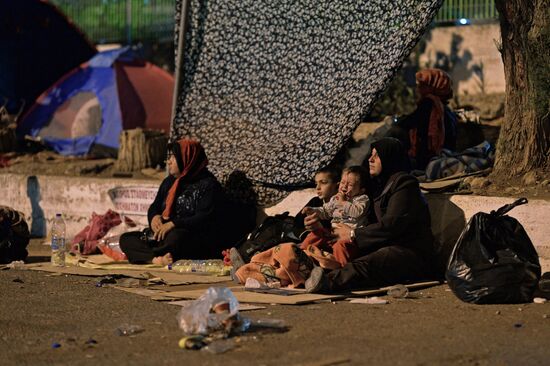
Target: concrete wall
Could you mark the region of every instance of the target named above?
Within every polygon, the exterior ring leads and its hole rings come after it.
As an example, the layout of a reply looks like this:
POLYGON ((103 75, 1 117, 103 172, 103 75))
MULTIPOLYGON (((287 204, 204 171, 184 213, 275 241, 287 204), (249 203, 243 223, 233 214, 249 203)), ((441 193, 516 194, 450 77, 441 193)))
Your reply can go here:
MULTIPOLYGON (((24 213, 34 236, 45 236, 49 230, 49 225, 56 213, 63 213, 67 226, 67 237, 72 237, 85 227, 91 216, 92 212, 103 214, 109 209, 116 209, 108 194, 109 189, 120 187, 158 187, 160 182, 153 180, 109 179, 51 176, 31 176, 12 174, 0 174, 0 204, 12 207, 24 213)), ((145 215, 128 215, 139 223, 144 224, 148 223, 145 215)))
POLYGON ((435 28, 425 35, 426 47, 420 58, 420 66, 440 67, 445 70, 449 70, 454 82, 455 92, 459 95, 465 94, 496 93, 503 93, 505 89, 504 71, 501 56, 495 43, 500 43, 500 27, 498 23, 492 24, 444 27, 435 28))
MULTIPOLYGON (((24 213, 29 224, 36 234, 45 236, 49 229, 49 225, 55 214, 59 212, 64 215, 67 225, 67 237, 72 237, 86 226, 93 212, 101 214, 115 207, 108 194, 109 189, 120 187, 158 187, 159 180, 142 181, 126 179, 111 179, 45 176, 29 177, 24 175, 8 174, 0 174, 0 204, 12 207, 24 213)), ((427 197, 432 217, 432 229, 437 238, 448 246, 455 242, 465 223, 478 211, 489 212, 514 201, 513 197, 488 197, 468 195, 444 195, 428 194, 427 197)), ((508 214, 521 222, 536 248, 545 271, 550 270, 550 226, 547 219, 550 214, 550 201, 540 200, 530 200, 527 205, 517 207, 508 214)), ((315 194, 314 188, 294 192, 274 206, 265 208, 265 214, 272 215, 286 211, 294 216, 315 194)), ((142 215, 128 215, 142 225, 147 223, 146 217, 142 215)))

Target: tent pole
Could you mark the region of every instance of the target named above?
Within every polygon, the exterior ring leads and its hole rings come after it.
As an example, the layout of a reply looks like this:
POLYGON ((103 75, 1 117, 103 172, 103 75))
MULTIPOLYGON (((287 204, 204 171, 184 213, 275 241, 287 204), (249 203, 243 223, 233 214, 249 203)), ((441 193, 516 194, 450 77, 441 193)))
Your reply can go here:
POLYGON ((180 17, 179 34, 176 56, 175 73, 174 94, 173 92, 172 111, 171 118, 169 135, 172 134, 176 112, 177 104, 182 76, 183 63, 184 59, 185 39, 189 6, 189 0, 182 0, 182 5, 180 17))

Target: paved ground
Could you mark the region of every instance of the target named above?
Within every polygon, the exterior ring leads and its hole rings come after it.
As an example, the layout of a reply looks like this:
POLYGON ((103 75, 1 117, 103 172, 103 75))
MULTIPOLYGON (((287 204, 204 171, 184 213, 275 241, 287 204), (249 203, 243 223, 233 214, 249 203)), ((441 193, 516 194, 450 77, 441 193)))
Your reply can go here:
POLYGON ((178 349, 177 343, 182 335, 176 321, 178 307, 106 287, 96 287, 97 278, 69 276, 52 276, 45 273, 25 270, 0 270, 0 352, 3 365, 130 365, 281 365, 537 365, 548 364, 550 357, 550 304, 494 305, 479 306, 462 303, 443 285, 414 292, 414 298, 392 300, 388 305, 351 304, 344 301, 295 306, 268 305, 267 309, 243 312, 244 317, 282 319, 291 327, 286 333, 252 333, 233 339, 236 347, 223 354, 178 349), (131 337, 118 336, 115 329, 125 323, 142 326, 146 331, 131 337), (59 343, 62 347, 52 348, 53 343, 59 343), (90 338, 98 343, 90 344, 90 338))

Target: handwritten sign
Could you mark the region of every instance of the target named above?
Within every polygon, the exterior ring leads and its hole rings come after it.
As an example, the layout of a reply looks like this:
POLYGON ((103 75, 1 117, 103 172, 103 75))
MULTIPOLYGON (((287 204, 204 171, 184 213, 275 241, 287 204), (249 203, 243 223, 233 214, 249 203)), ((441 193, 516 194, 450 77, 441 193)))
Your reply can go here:
POLYGON ((116 187, 108 191, 109 196, 115 207, 116 211, 124 214, 137 215, 147 215, 147 211, 156 196, 159 187, 148 187, 136 186, 134 187, 116 187))

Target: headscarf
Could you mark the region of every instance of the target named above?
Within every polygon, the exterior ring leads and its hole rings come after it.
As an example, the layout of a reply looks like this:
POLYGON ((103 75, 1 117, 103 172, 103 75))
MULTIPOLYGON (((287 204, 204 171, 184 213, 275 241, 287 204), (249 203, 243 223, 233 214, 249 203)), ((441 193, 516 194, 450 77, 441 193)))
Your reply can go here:
POLYGON ((391 137, 386 137, 371 143, 371 151, 375 148, 381 161, 382 167, 381 173, 377 176, 372 178, 376 184, 374 188, 374 197, 379 196, 386 185, 391 176, 396 173, 401 171, 408 172, 410 169, 410 163, 404 147, 398 139, 391 137))
MULTIPOLYGON (((444 102, 447 102, 453 95, 452 82, 448 74, 441 70, 437 69, 425 69, 416 73, 416 80, 418 91, 420 95, 419 104, 425 99, 430 99, 433 103, 433 107, 430 115, 428 127, 428 151, 433 155, 439 154, 443 146, 445 139, 444 116, 444 102)), ((409 151, 410 156, 416 156, 416 151, 417 129, 413 128, 410 132, 411 147, 409 151)))
POLYGON ((181 172, 172 185, 169 191, 165 202, 166 204, 162 217, 167 221, 170 217, 172 208, 180 182, 184 180, 189 180, 194 178, 205 169, 208 164, 208 160, 205 153, 204 149, 200 143, 194 140, 188 139, 181 139, 176 142, 173 150, 177 153, 179 149, 179 156, 176 156, 176 160, 180 171, 181 172))

